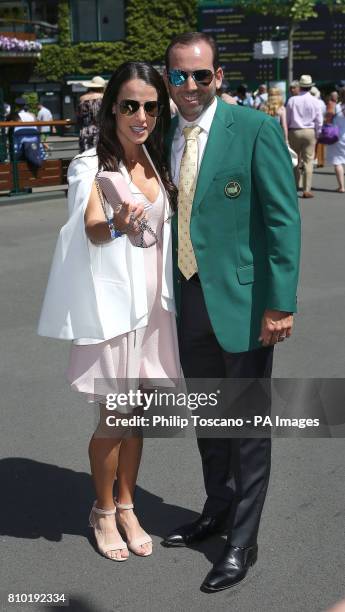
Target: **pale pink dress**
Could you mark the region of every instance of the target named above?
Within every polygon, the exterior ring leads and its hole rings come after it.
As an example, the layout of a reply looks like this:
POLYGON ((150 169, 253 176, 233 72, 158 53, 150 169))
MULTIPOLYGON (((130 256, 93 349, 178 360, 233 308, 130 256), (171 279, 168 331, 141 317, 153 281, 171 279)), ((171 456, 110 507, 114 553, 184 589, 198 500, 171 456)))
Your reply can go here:
MULTIPOLYGON (((163 194, 161 190, 150 211, 150 224, 158 236, 158 244, 143 250, 145 267, 148 310, 148 325, 108 340, 90 344, 72 344, 67 377, 73 389, 86 394, 89 401, 104 402, 107 393, 125 392, 129 389, 136 389, 140 387, 147 389, 158 386, 174 387, 181 375, 175 317, 174 313, 164 310, 161 303, 162 277, 162 243, 164 216, 165 212, 163 194)), ((134 193, 137 202, 148 202, 142 193, 134 193)), ((130 412, 134 409, 129 407, 118 408, 122 413, 130 412)))

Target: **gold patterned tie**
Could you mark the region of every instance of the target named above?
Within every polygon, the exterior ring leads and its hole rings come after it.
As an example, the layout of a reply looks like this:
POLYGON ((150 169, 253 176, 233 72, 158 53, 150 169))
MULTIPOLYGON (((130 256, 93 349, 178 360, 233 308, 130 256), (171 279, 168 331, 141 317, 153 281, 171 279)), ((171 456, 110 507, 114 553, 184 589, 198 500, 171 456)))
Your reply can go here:
POLYGON ((190 223, 193 200, 196 186, 198 170, 198 144, 197 139, 202 129, 198 126, 184 127, 183 132, 186 142, 181 161, 178 190, 178 267, 187 280, 197 272, 197 264, 190 236, 190 223))

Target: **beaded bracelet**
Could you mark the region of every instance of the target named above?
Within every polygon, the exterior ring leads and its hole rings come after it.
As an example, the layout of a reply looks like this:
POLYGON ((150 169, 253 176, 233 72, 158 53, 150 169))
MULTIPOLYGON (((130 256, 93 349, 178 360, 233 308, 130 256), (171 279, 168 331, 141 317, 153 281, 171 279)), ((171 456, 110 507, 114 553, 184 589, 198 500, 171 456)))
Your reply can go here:
POLYGON ((113 219, 110 218, 106 220, 110 233, 110 236, 112 240, 122 236, 123 234, 123 233, 115 228, 114 224, 113 219))

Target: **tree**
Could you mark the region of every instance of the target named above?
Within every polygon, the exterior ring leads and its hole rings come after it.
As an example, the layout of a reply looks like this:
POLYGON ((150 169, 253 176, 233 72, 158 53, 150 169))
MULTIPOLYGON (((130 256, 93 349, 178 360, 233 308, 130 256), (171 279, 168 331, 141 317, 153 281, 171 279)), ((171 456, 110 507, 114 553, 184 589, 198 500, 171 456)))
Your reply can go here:
POLYGON ((157 63, 162 63, 164 59, 164 52, 173 35, 189 30, 195 30, 197 26, 197 0, 131 0, 127 0, 125 17, 126 21, 126 38, 120 41, 112 42, 83 42, 71 44, 71 23, 69 7, 71 3, 67 0, 59 0, 59 43, 43 45, 41 56, 36 65, 36 71, 38 75, 48 80, 57 81, 62 80, 65 74, 73 74, 83 75, 112 73, 119 64, 128 60, 145 60, 157 63))
POLYGON ((265 15, 271 15, 286 19, 288 30, 288 81, 291 82, 293 78, 293 47, 294 35, 300 26, 301 22, 317 16, 316 5, 320 3, 327 5, 330 11, 338 11, 345 12, 345 0, 252 0, 236 0, 236 4, 242 8, 246 12, 256 12, 265 15))

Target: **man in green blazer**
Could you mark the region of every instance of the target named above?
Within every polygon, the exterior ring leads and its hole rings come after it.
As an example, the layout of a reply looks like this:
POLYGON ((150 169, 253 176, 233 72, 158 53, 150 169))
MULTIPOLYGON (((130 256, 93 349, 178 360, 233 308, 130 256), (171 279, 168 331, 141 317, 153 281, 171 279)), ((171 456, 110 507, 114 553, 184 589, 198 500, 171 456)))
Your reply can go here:
MULTIPOLYGON (((171 173, 179 192, 177 214, 173 216, 175 291, 178 314, 180 355, 184 374, 187 378, 267 378, 271 376, 274 345, 291 336, 296 300, 300 247, 300 220, 291 160, 278 123, 272 118, 255 110, 227 104, 215 96, 221 84, 222 73, 214 40, 205 34, 188 33, 177 36, 168 47, 166 55, 166 79, 172 99, 178 107, 179 115, 174 119, 170 136, 171 173)), ((203 591, 216 591, 231 587, 243 579, 257 558, 257 535, 270 472, 270 438, 200 438, 198 444, 202 460, 207 498, 201 516, 193 523, 179 527, 162 541, 167 546, 183 546, 202 541, 226 526, 228 538, 225 550, 202 584, 203 591)))

